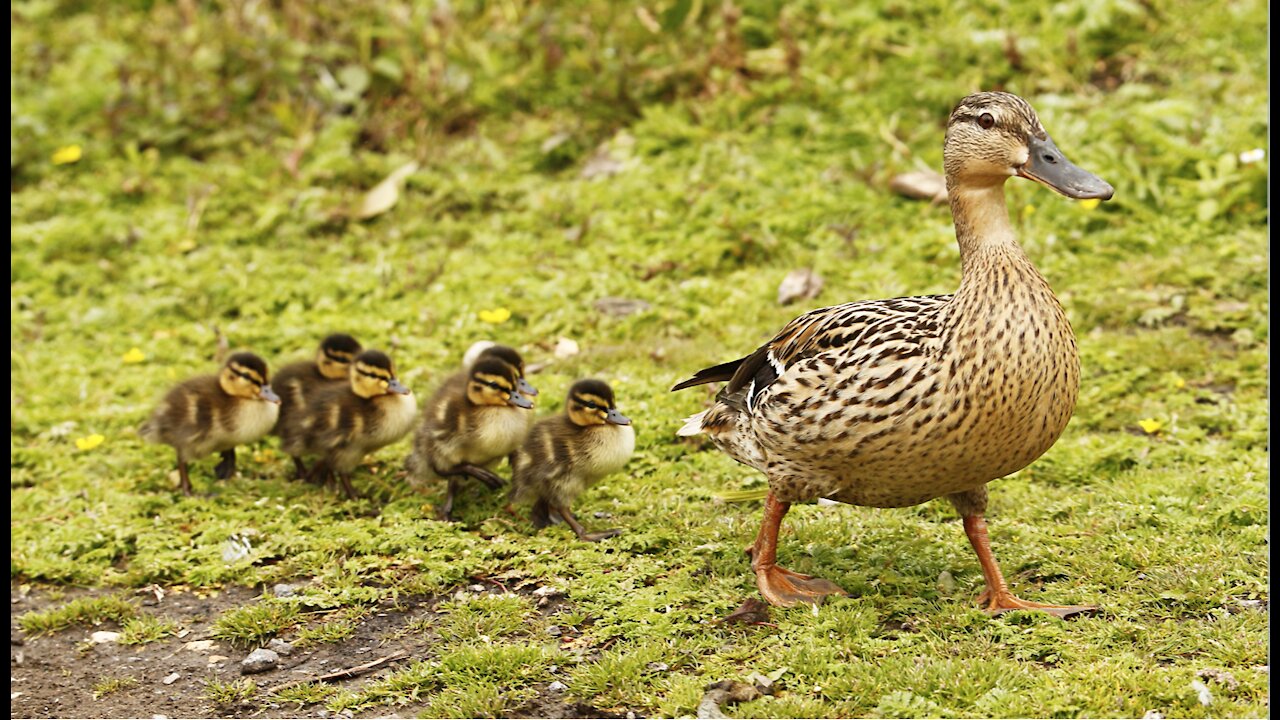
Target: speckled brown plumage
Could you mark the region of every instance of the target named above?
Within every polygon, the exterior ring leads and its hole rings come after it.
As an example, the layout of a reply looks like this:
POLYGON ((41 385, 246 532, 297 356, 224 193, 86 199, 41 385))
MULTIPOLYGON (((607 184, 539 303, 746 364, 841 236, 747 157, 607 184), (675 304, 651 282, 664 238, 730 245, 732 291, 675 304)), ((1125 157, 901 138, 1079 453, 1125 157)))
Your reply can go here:
POLYGON ((448 378, 425 405, 414 438, 413 451, 405 463, 411 483, 423 489, 435 478, 448 478, 446 497, 437 511, 442 520, 451 518, 453 497, 458 487, 457 478, 468 475, 497 490, 503 481, 491 471, 494 466, 513 452, 525 438, 533 424, 532 402, 518 390, 522 380, 516 367, 496 357, 489 356, 478 359, 471 367, 448 378))
POLYGON ((606 383, 596 380, 583 380, 574 384, 569 391, 564 412, 538 422, 512 456, 512 488, 510 496, 513 502, 532 502, 534 506, 532 519, 539 528, 548 524, 553 511, 565 519, 582 539, 594 541, 614 536, 621 531, 587 532, 573 515, 570 506, 579 495, 601 479, 621 469, 635 450, 635 434, 630 420, 618 412, 612 390, 606 383))
MULTIPOLYGON (((349 365, 362 350, 360 343, 354 338, 345 334, 332 334, 322 340, 314 359, 291 363, 276 371, 273 380, 273 387, 281 398, 279 418, 276 434, 281 434, 282 429, 296 426, 294 418, 305 415, 308 402, 316 392, 325 387, 341 387, 349 384, 349 365)), ((294 455, 295 477, 300 479, 304 476, 305 468, 300 457, 294 455)))
POLYGON ((354 497, 355 493, 348 476, 366 455, 401 439, 411 430, 417 413, 416 400, 410 390, 399 383, 390 358, 377 350, 363 350, 351 365, 349 383, 323 386, 310 395, 304 412, 291 415, 289 423, 281 428, 282 448, 295 457, 316 456, 317 460, 308 478, 317 483, 337 480, 348 497, 354 497))
POLYGON ((185 495, 193 493, 186 464, 213 453, 221 453, 222 459, 214 472, 219 479, 228 479, 234 474, 236 466, 235 450, 237 446, 254 442, 268 434, 276 424, 280 401, 270 387, 267 364, 253 353, 234 353, 227 361, 218 374, 193 377, 179 384, 170 390, 139 429, 139 433, 146 441, 171 445, 176 450, 181 490, 185 495))
MULTIPOLYGON (((1055 443, 1071 416, 1078 394, 1080 371, 1075 338, 1066 316, 1047 282, 1016 242, 1004 202, 1003 182, 1019 174, 1073 197, 1110 197, 1111 187, 1067 162, 1050 140, 1027 102, 1005 93, 982 93, 964 99, 950 117, 944 153, 948 187, 963 264, 962 280, 955 294, 857 302, 816 310, 794 320, 771 341, 746 358, 705 370, 675 388, 727 379, 714 407, 689 419, 681 434, 704 432, 727 454, 767 474, 771 495, 767 516, 776 525, 789 503, 820 497, 866 506, 900 508, 947 495, 966 518, 966 530, 986 509, 986 483, 1027 466, 1055 443)), ((782 581, 760 580, 767 599, 784 605, 839 591, 832 585, 804 588, 818 580, 791 575, 782 581)), ((990 587, 1004 582, 988 576, 990 587)))

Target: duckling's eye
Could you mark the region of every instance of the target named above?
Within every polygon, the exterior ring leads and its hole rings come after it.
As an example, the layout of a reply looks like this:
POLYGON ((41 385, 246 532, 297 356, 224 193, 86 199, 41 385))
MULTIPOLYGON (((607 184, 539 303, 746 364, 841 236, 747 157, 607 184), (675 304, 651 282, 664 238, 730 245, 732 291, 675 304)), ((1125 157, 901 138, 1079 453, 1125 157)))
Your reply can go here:
POLYGON ((983 113, 978 118, 977 123, 984 129, 991 129, 995 124, 995 118, 989 113, 983 113))

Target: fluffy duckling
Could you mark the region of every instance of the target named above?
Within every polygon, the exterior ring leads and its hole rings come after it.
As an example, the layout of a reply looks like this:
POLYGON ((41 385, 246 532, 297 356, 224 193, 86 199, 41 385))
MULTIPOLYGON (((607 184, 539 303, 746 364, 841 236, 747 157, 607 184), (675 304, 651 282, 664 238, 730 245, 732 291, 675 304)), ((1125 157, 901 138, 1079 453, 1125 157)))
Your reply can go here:
MULTIPOLYGON (((273 386, 281 398, 279 418, 276 434, 280 434, 281 429, 293 425, 292 416, 305 413, 309 397, 320 388, 335 384, 344 385, 349 382, 350 364, 363 349, 360 343, 350 335, 338 333, 325 337, 319 347, 313 361, 299 361, 285 366, 275 373, 273 386)), ((305 475, 305 467, 300 457, 293 456, 296 479, 302 479, 305 475)))
POLYGON ((427 404, 415 436, 413 451, 406 464, 411 482, 419 486, 434 477, 448 478, 447 495, 439 510, 440 519, 450 520, 454 495, 461 477, 469 475, 492 489, 499 489, 504 481, 489 468, 518 448, 528 433, 533 422, 532 401, 519 390, 520 377, 517 367, 496 357, 480 357, 470 369, 448 378, 427 404))
POLYGON ((186 380, 170 390, 139 430, 141 436, 149 442, 171 445, 176 450, 181 491, 187 496, 193 494, 187 463, 215 452, 220 453, 222 458, 214 472, 219 479, 229 479, 236 470, 235 446, 254 442, 267 435, 276 424, 281 400, 270 387, 267 364, 255 354, 242 352, 231 355, 217 375, 203 375, 186 380))
POLYGON ((576 382, 569 390, 564 413, 538 422, 522 445, 512 457, 513 478, 510 496, 512 501, 534 500, 531 518, 538 529, 550 525, 550 512, 555 511, 582 540, 595 542, 621 534, 620 528, 588 533, 569 508, 573 500, 597 481, 623 467, 634 451, 635 436, 631 421, 617 410, 613 392, 607 384, 598 380, 589 379, 576 382))
POLYGON ((495 343, 491 341, 478 341, 471 346, 464 355, 463 364, 463 369, 470 369, 480 358, 489 357, 495 357, 511 365, 516 368, 519 376, 517 388, 526 397, 532 398, 538 396, 538 390, 531 385, 525 378, 526 373, 525 366, 522 356, 513 348, 495 343))
POLYGON ((416 416, 417 404, 411 390, 397 380, 392 360, 385 353, 375 350, 365 350, 356 356, 350 367, 348 384, 322 387, 309 397, 306 412, 291 417, 289 425, 281 429, 284 450, 293 456, 319 455, 308 477, 310 481, 320 484, 336 478, 348 498, 357 497, 348 476, 366 455, 399 440, 409 432, 416 416))

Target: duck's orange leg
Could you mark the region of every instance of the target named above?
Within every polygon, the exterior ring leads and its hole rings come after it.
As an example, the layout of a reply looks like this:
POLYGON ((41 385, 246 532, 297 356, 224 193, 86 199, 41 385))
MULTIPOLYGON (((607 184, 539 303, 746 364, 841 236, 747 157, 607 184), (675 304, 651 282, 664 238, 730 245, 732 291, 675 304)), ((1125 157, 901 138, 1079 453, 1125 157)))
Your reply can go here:
POLYGON ((978 599, 978 603, 986 603, 985 612, 995 615, 1014 610, 1031 610, 1044 612, 1063 619, 1079 614, 1097 612, 1097 606, 1069 606, 1045 604, 1021 600, 1010 592, 991 550, 985 520, 982 514, 963 516, 963 523, 966 534, 978 557, 986 583, 986 588, 978 599))
POLYGON ((827 580, 793 572, 776 565, 777 538, 782 518, 788 511, 791 504, 780 502, 771 491, 766 498, 763 521, 755 542, 751 549, 752 568, 756 575, 757 585, 764 599, 772 605, 788 607, 800 602, 819 603, 828 595, 848 595, 845 591, 837 585, 827 580))

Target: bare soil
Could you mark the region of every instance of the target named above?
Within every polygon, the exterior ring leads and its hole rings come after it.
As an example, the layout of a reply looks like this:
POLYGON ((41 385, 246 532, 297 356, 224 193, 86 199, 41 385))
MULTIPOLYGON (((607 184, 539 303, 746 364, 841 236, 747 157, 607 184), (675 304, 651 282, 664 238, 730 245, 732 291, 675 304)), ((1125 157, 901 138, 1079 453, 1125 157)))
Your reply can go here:
MULTIPOLYGON (((23 613, 53 609, 79 597, 98 596, 120 591, 97 589, 24 589, 11 584, 11 716, 19 718, 253 718, 416 717, 426 705, 373 708, 354 714, 333 714, 321 705, 299 706, 267 700, 271 689, 287 683, 306 681, 394 654, 404 656, 357 677, 330 682, 339 687, 355 688, 383 677, 406 663, 430 657, 431 633, 397 633, 407 622, 432 612, 440 597, 404 598, 380 606, 360 623, 354 635, 340 642, 295 649, 290 656, 281 656, 278 666, 269 672, 243 677, 239 663, 250 651, 211 637, 211 625, 223 611, 251 602, 262 594, 252 588, 228 587, 216 591, 168 590, 161 600, 146 590, 139 591, 143 612, 175 621, 186 633, 143 645, 93 644, 88 639, 94 631, 120 629, 110 621, 95 627, 76 626, 44 636, 26 637, 16 620, 23 613), (206 682, 212 678, 227 682, 250 676, 260 688, 254 701, 232 706, 218 705, 204 697, 206 682), (137 684, 95 698, 93 688, 102 678, 133 678, 137 684), (192 650, 187 643, 214 639, 212 647, 192 650), (166 685, 163 679, 177 673, 177 679, 166 685)), ((544 689, 533 701, 512 711, 511 717, 532 718, 623 717, 544 689)))

